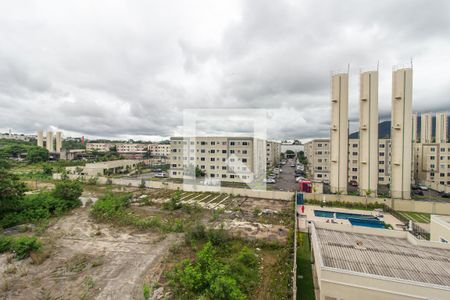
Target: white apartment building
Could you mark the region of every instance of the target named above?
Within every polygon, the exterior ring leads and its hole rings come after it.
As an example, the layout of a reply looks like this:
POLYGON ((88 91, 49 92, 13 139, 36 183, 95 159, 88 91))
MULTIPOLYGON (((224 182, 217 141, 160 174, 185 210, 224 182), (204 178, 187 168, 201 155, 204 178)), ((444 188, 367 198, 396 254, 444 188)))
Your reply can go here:
POLYGON ((171 145, 169 144, 149 144, 148 147, 148 151, 150 151, 151 155, 154 156, 165 157, 169 157, 171 153, 171 145))
POLYGON ((266 158, 266 162, 268 167, 273 167, 279 163, 280 162, 281 154, 281 144, 280 142, 272 141, 267 141, 266 144, 266 149, 267 153, 266 158))
POLYGON ((146 144, 134 143, 117 143, 113 145, 115 145, 118 153, 145 153, 147 150, 147 146, 146 144))
POLYGON ((414 168, 413 175, 416 182, 426 185, 436 190, 450 192, 450 143, 417 143, 413 145, 414 157, 414 168))
POLYGON ((171 137, 171 147, 170 164, 169 177, 174 178, 192 179, 197 167, 205 173, 205 178, 209 178, 215 180, 247 183, 265 176, 266 164, 266 144, 264 140, 256 139, 252 137, 171 137))
POLYGON ((114 145, 115 144, 107 143, 87 143, 86 146, 86 151, 91 152, 93 151, 104 152, 110 151, 110 147, 111 149, 114 145))
MULTIPOLYGON (((313 180, 321 180, 328 181, 330 174, 330 139, 315 139, 305 144, 305 155, 308 160, 307 170, 313 180)), ((382 185, 386 185, 390 183, 391 148, 391 144, 390 139, 378 139, 378 184, 382 185)), ((359 139, 349 139, 348 150, 348 182, 355 181, 359 184, 360 176, 359 164, 360 160, 360 154, 359 139)))

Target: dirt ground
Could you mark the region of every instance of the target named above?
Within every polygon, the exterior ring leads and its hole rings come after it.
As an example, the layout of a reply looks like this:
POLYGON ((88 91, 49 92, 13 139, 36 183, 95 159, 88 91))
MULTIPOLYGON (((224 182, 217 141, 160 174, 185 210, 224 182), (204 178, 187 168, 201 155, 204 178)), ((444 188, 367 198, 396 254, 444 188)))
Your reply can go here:
POLYGON ((153 275, 157 276, 160 263, 170 247, 181 239, 180 235, 174 234, 163 235, 156 233, 136 233, 129 229, 120 229, 107 225, 94 223, 88 218, 88 208, 79 208, 69 215, 63 217, 47 229, 42 238, 45 244, 50 244, 50 257, 40 265, 32 264, 31 259, 20 261, 10 259, 5 254, 0 256, 0 272, 3 276, 0 299, 133 299, 142 299, 143 280, 152 281, 153 275))

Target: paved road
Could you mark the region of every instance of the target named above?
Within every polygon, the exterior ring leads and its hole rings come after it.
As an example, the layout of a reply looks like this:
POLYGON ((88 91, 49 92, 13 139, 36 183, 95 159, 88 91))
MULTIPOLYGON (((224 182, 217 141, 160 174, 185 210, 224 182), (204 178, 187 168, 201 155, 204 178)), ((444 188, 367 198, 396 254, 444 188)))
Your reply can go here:
POLYGON ((279 177, 274 185, 274 190, 292 191, 297 191, 298 189, 298 185, 295 181, 294 173, 295 169, 290 165, 294 163, 294 160, 290 159, 289 159, 285 165, 283 167, 279 177))

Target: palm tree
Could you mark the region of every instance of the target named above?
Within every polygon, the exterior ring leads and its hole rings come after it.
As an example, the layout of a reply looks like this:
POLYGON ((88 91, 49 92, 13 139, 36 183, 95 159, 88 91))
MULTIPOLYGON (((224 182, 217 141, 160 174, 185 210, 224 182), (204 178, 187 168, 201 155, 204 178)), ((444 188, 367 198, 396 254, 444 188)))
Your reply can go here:
POLYGON ((364 191, 365 197, 365 205, 367 209, 368 200, 368 198, 371 194, 372 195, 373 192, 370 188, 364 191))

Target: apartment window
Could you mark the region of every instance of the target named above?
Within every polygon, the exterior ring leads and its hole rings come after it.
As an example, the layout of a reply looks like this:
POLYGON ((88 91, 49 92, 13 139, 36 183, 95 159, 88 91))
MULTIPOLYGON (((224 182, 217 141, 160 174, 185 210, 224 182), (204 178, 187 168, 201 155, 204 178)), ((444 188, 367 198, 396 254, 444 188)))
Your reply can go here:
POLYGON ((322 161, 322 159, 318 159, 318 162, 321 163, 322 161))
POLYGON ((379 164, 384 164, 384 161, 379 161, 379 164))
POLYGON ((379 148, 385 148, 385 145, 383 144, 381 144, 380 143, 379 148))
POLYGON ((352 171, 355 172, 357 171, 357 168, 352 168, 352 171))
POLYGON ((173 168, 177 167, 177 164, 172 164, 172 167, 175 167, 173 168))
POLYGON ((380 177, 379 176, 378 181, 383 181, 385 179, 382 177, 380 177))
POLYGON ((319 144, 316 146, 321 147, 322 147, 322 144, 319 144))
POLYGON ((215 142, 213 141, 211 141, 211 145, 215 145, 215 142))
POLYGON ((357 152, 353 152, 353 153, 351 154, 355 156, 359 154, 357 152))
POLYGON ((200 151, 201 153, 205 153, 205 149, 201 149, 200 151))
POLYGON ((357 148, 358 146, 358 144, 353 144, 352 146, 353 148, 357 148))
POLYGON ((210 169, 214 170, 215 168, 216 167, 212 165, 211 167, 210 165, 210 169))
POLYGON ((318 151, 317 153, 318 155, 322 155, 322 151, 318 151))
POLYGON ((230 154, 234 154, 235 152, 235 150, 230 150, 230 154))
POLYGON ((378 173, 384 173, 384 171, 386 170, 382 169, 377 170, 380 172, 378 173))
POLYGON ((210 174, 210 177, 213 177, 211 178, 215 177, 215 174, 210 174))
POLYGON ((430 156, 430 160, 435 160, 435 156, 430 156))
POLYGON ((226 174, 222 174, 222 178, 226 178, 227 177, 226 174))
POLYGON ((445 152, 445 148, 441 148, 440 150, 441 152, 445 152))
POLYGON ((357 160, 352 160, 352 163, 356 164, 357 162, 357 160))
POLYGON ((355 180, 357 179, 357 176, 352 176, 352 179, 355 180))
POLYGON ((243 163, 246 163, 247 161, 246 157, 245 159, 244 157, 242 160, 243 163))
POLYGON ((206 145, 206 143, 207 142, 203 141, 202 140, 201 145, 206 145))
POLYGON ((235 142, 230 142, 230 145, 233 146, 235 145, 235 142))
POLYGON ((200 159, 201 161, 205 161, 205 157, 201 157, 200 159))
POLYGON ((222 153, 225 154, 227 153, 227 150, 222 150, 222 153))
POLYGON ((318 179, 319 178, 322 178, 322 174, 317 174, 318 179))
POLYGON ((250 143, 246 142, 242 142, 243 147, 244 146, 246 146, 250 143))
POLYGON ((205 169, 205 165, 201 165, 200 167, 201 169, 205 169))
POLYGON ((380 151, 379 156, 385 156, 385 153, 383 152, 381 152, 380 151))
POLYGON ((247 150, 242 150, 242 154, 247 154, 247 150))
POLYGON ((215 158, 213 157, 209 159, 211 160, 209 161, 215 161, 215 158))
POLYGON ((177 172, 175 171, 171 173, 174 175, 177 175, 177 172))
POLYGON ((214 154, 215 152, 215 150, 209 150, 211 151, 209 152, 214 154))
POLYGON ((235 177, 235 175, 231 174, 230 175, 230 179, 234 179, 235 177))
POLYGON ((226 170, 226 166, 222 166, 222 170, 226 170))
POLYGON ((433 147, 431 147, 430 150, 431 152, 435 152, 435 148, 433 147))
POLYGON ((440 173, 440 177, 445 177, 445 173, 440 173))

